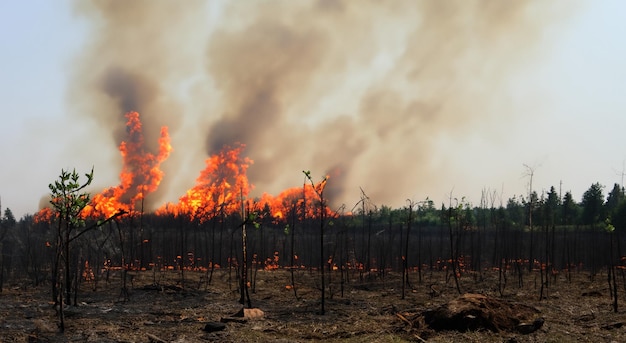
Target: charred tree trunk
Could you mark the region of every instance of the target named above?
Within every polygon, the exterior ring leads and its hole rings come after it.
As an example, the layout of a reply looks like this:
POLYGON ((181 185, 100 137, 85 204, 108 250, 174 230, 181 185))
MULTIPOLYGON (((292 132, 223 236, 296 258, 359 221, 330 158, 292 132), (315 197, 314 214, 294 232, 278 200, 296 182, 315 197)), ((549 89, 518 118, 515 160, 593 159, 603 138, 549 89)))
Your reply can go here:
POLYGON ((186 253, 186 233, 184 220, 183 216, 179 216, 178 224, 179 228, 180 238, 180 248, 179 259, 180 281, 180 287, 184 289, 185 287, 185 262, 187 254, 186 253))
POLYGON ((323 315, 325 314, 325 271, 324 273, 326 260, 324 253, 324 231, 325 209, 325 204, 322 191, 320 193, 320 259, 321 281, 321 307, 320 314, 323 315))
POLYGON ((127 278, 127 265, 125 249, 124 244, 124 239, 122 229, 118 221, 115 221, 117 227, 120 244, 121 252, 121 265, 122 271, 121 290, 120 297, 122 297, 124 302, 127 302, 129 299, 129 295, 126 282, 127 278))
POLYGON ((64 265, 64 272, 65 274, 64 281, 65 293, 66 291, 65 301, 67 305, 71 305, 71 286, 70 282, 71 278, 70 263, 71 263, 70 256, 69 242, 70 238, 70 229, 66 227, 63 245, 64 265))
POLYGON ((411 201, 409 201, 408 213, 407 228, 407 235, 406 233, 404 252, 402 259, 403 264, 402 269, 402 276, 403 274, 402 283, 402 292, 401 299, 405 299, 405 290, 406 286, 410 286, 409 279, 408 254, 410 234, 413 218, 413 209, 414 203, 411 201))
POLYGON ((247 303, 248 308, 252 308, 251 302, 248 289, 248 277, 247 273, 248 263, 247 256, 248 258, 247 245, 247 221, 244 203, 242 195, 241 201, 242 219, 243 217, 242 228, 242 260, 241 267, 240 290, 240 298, 239 303, 242 304, 247 303))
POLYGON ((295 261, 295 230, 297 214, 297 204, 293 204, 291 214, 292 223, 291 227, 290 238, 290 249, 291 247, 290 256, 290 265, 291 285, 294 295, 295 299, 298 300, 298 297, 295 282, 294 269, 296 268, 295 261))
POLYGON ((419 220, 418 220, 416 224, 417 224, 418 236, 418 252, 417 257, 418 277, 418 283, 422 285, 422 229, 419 220))
POLYGON ((615 273, 616 272, 615 268, 614 259, 613 249, 614 243, 613 244, 614 236, 614 232, 609 232, 609 250, 608 271, 608 280, 610 292, 612 296, 613 303, 612 304, 614 312, 617 313, 618 311, 618 298, 617 285, 615 273))
POLYGON ((367 226, 368 224, 367 243, 366 257, 365 264, 365 269, 366 273, 369 277, 371 269, 371 250, 372 218, 372 212, 371 209, 368 213, 368 221, 367 226))
MULTIPOLYGON (((458 247, 458 241, 455 250, 454 242, 454 231, 452 223, 453 214, 452 211, 452 207, 450 203, 449 212, 449 218, 448 222, 449 230, 450 252, 450 258, 451 266, 453 277, 455 281, 455 285, 458 293, 460 294, 462 293, 460 287, 457 274, 457 259, 459 255, 455 256, 455 251, 458 247)), ((458 222, 458 213, 455 214, 458 222)), ((458 226, 461 223, 457 223, 458 226)))

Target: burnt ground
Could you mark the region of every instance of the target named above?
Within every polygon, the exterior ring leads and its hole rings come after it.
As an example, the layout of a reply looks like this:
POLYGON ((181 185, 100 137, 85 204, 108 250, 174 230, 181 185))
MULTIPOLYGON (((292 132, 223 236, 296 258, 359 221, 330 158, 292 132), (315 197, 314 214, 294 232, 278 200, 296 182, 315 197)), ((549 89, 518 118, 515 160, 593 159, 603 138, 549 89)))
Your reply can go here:
MULTIPOLYGON (((101 280, 95 292, 92 284, 84 283, 78 299, 79 305, 66 308, 66 331, 58 334, 56 312, 50 301, 49 286, 28 287, 18 284, 8 285, 0 295, 0 342, 309 342, 313 341, 348 342, 626 342, 626 310, 612 311, 606 276, 598 275, 592 283, 587 274, 576 274, 571 284, 561 277, 550 286, 547 298, 539 301, 538 275, 526 275, 523 289, 510 279, 503 297, 497 293, 497 275, 486 275, 480 282, 468 277, 460 281, 464 292, 490 296, 489 304, 504 302, 512 304, 506 311, 522 308, 527 309, 525 320, 541 319, 543 326, 528 334, 501 328, 472 327, 467 331, 434 331, 425 321, 435 310, 443 308, 459 297, 452 279, 446 282, 444 272, 426 273, 420 285, 415 274, 411 274, 412 290, 408 290, 405 299, 401 299, 400 274, 389 274, 383 279, 354 276, 345 286, 343 297, 340 292, 337 273, 327 294, 326 315, 319 315, 320 306, 317 274, 302 270, 296 273, 298 297, 286 286, 290 284, 290 273, 283 270, 258 272, 255 293, 250 293, 252 306, 263 311, 265 317, 258 319, 236 319, 225 324, 225 329, 215 332, 204 332, 207 323, 219 322, 241 310, 234 272, 229 282, 228 271, 220 270, 215 273, 211 284, 207 286, 199 272, 186 272, 184 289, 179 282, 180 275, 174 271, 154 273, 147 271, 136 274, 129 288, 129 300, 125 302, 120 290, 120 275, 113 275, 109 283, 101 280)), ((622 288, 620 301, 625 301, 622 288)), ((486 319, 497 315, 487 314, 486 319)), ((477 315, 465 315, 473 319, 477 315)))

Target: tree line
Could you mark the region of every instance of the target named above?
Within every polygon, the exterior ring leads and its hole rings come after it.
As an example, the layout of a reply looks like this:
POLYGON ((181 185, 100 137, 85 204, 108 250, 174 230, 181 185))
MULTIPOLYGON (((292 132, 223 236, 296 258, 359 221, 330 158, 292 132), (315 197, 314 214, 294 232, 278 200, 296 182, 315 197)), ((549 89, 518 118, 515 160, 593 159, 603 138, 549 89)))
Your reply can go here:
MULTIPOLYGON (((569 191, 562 195, 553 187, 547 192, 512 197, 505 202, 494 192, 483 190, 479 203, 474 204, 451 194, 449 201, 438 206, 431 200, 407 200, 406 206, 399 208, 373 204, 365 194, 350 212, 340 209, 326 216, 326 203, 322 193, 314 211, 304 208, 306 203, 294 197, 290 212, 274 218, 268 205, 261 209, 242 204, 242 213, 225 213, 219 206, 201 217, 147 213, 119 213, 111 218, 83 218, 78 214, 89 198, 83 187, 91 182, 92 173, 82 185, 77 174, 64 172, 51 190, 54 206, 60 190, 76 195, 71 206, 57 202, 58 218, 42 222, 29 214, 17 220, 9 208, 4 209, 0 221, 0 292, 7 282, 31 286, 49 285, 54 302, 62 304, 76 303, 79 286, 87 284, 95 289, 113 273, 122 273, 122 298, 127 299, 127 274, 140 270, 152 271, 155 284, 163 271, 179 272, 181 288, 186 286, 185 272, 202 273, 203 284, 193 287, 209 287, 215 271, 227 272, 234 285, 243 284, 254 293, 257 273, 262 270, 284 269, 300 271, 328 271, 322 278, 322 291, 343 295, 344 286, 349 282, 374 278, 384 279, 388 273, 403 273, 402 292, 438 270, 462 292, 462 278, 482 279, 487 272, 498 272, 498 289, 502 294, 508 288, 523 285, 529 274, 540 275, 541 297, 546 296, 551 283, 561 279, 571 280, 572 273, 586 272, 593 279, 601 271, 607 271, 608 281, 616 293, 619 281, 626 287, 622 250, 626 228, 626 195, 622 186, 615 184, 606 197, 602 185, 594 182, 577 202, 569 191)), ((296 296, 297 281, 292 274, 291 285, 296 296)))

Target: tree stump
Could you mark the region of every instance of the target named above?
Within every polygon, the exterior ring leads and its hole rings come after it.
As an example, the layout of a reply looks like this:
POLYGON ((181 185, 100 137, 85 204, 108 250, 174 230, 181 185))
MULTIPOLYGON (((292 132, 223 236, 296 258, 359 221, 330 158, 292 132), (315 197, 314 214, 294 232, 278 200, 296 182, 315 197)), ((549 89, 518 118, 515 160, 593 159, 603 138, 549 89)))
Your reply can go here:
POLYGON ((433 310, 428 310, 422 313, 424 323, 430 328, 436 331, 449 330, 463 331, 486 330, 495 332, 506 331, 527 334, 539 330, 545 321, 537 316, 539 311, 533 307, 522 304, 508 302, 500 299, 478 294, 465 294, 460 297, 449 302, 433 310))

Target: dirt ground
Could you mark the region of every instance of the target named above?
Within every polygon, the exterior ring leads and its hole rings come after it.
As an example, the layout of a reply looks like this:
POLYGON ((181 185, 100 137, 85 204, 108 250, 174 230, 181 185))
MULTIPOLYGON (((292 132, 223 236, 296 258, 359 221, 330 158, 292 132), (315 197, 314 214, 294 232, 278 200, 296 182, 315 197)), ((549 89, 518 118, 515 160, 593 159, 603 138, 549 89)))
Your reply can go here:
POLYGON ((49 286, 31 287, 15 284, 7 286, 0 295, 0 342, 309 342, 314 341, 337 342, 557 342, 626 342, 626 310, 613 313, 606 277, 599 274, 592 283, 587 275, 576 275, 571 283, 561 278, 550 286, 547 298, 539 301, 538 275, 526 275, 524 287, 520 288, 510 280, 502 298, 497 291, 496 275, 486 275, 480 282, 469 277, 461 279, 462 292, 484 294, 508 301, 531 306, 538 310, 537 315, 545 321, 539 330, 529 334, 505 331, 494 332, 484 329, 463 332, 451 331, 436 331, 412 321, 426 311, 438 307, 460 296, 450 279, 447 283, 444 272, 426 273, 420 285, 417 274, 411 274, 412 290, 408 290, 405 299, 401 299, 401 280, 399 274, 388 274, 384 278, 353 275, 340 294, 339 274, 333 275, 332 286, 327 290, 326 315, 320 315, 318 275, 307 271, 296 271, 297 300, 290 288, 290 273, 284 270, 259 271, 256 278, 255 292, 250 293, 252 306, 263 311, 263 318, 246 320, 241 318, 227 323, 224 330, 213 332, 204 331, 208 323, 219 322, 241 310, 234 272, 229 282, 228 270, 216 271, 210 286, 201 272, 185 272, 186 283, 181 287, 179 273, 146 271, 135 274, 129 289, 129 301, 123 301, 120 274, 113 275, 107 284, 103 279, 95 292, 92 284, 84 283, 78 298, 79 305, 66 308, 66 331, 62 334, 58 333, 56 312, 51 301, 49 286))

